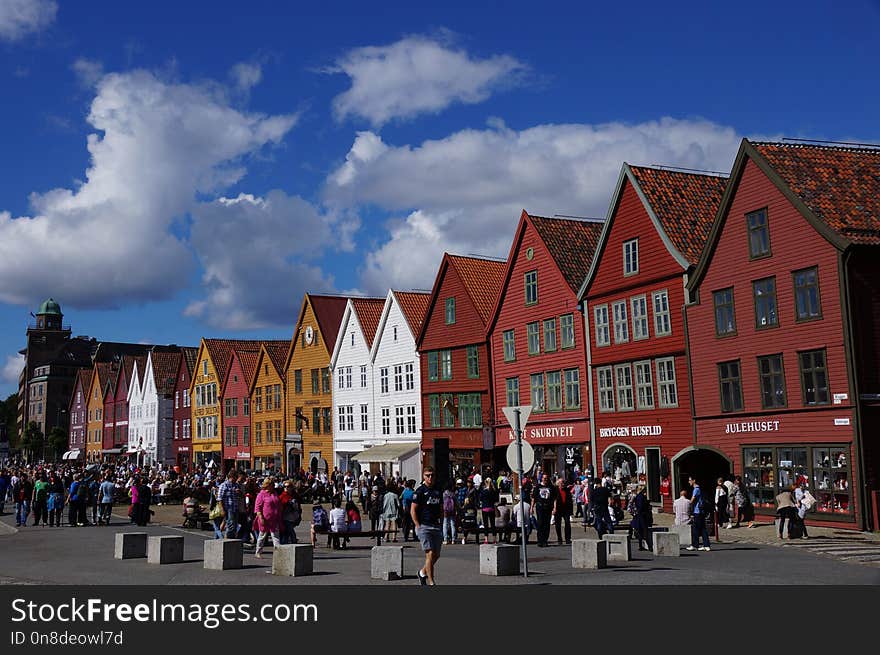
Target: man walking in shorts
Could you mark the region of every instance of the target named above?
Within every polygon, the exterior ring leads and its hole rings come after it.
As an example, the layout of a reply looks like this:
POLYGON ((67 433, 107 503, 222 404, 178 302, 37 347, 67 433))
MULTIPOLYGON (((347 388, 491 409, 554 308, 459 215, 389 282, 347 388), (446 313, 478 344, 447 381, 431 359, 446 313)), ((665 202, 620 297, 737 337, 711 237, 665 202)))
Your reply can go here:
POLYGON ((412 500, 411 513, 417 536, 426 554, 424 567, 418 571, 419 580, 421 585, 434 585, 434 567, 440 555, 442 537, 440 521, 442 516, 442 493, 434 486, 434 467, 427 466, 423 473, 423 484, 416 490, 412 500))

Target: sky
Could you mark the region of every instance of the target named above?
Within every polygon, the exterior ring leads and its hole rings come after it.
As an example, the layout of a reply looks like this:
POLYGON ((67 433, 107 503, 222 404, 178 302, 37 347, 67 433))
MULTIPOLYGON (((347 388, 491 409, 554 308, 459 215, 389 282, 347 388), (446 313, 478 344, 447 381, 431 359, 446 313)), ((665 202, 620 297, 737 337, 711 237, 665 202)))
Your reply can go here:
POLYGON ((98 0, 0 0, 0 398, 16 390, 29 315, 49 296, 59 302, 73 333, 110 341, 198 345, 200 338, 290 338, 304 292, 385 295, 388 289, 430 289, 444 251, 505 257, 522 209, 538 215, 604 217, 623 162, 728 172, 741 139, 800 138, 878 143, 880 2, 585 2, 302 3, 207 1, 128 3, 98 0))

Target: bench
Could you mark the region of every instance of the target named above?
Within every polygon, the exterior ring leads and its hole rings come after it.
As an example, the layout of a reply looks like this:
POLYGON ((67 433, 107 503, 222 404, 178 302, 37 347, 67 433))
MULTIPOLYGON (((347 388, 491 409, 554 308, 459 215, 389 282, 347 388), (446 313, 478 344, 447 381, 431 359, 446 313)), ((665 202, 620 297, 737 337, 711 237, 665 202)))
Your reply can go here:
MULTIPOLYGON (((520 527, 511 525, 503 528, 499 527, 492 528, 484 526, 466 529, 466 533, 476 535, 478 540, 480 534, 487 535, 492 534, 505 537, 505 539, 509 539, 511 535, 516 535, 518 541, 520 533, 520 527)), ((463 536, 465 531, 464 529, 459 529, 458 532, 463 536)))
POLYGON ((340 537, 346 538, 357 537, 362 537, 375 538, 377 546, 381 545, 381 539, 396 532, 391 530, 359 531, 335 532, 327 530, 314 529, 315 535, 328 535, 328 547, 333 547, 334 549, 345 548, 345 541, 340 546, 340 537))

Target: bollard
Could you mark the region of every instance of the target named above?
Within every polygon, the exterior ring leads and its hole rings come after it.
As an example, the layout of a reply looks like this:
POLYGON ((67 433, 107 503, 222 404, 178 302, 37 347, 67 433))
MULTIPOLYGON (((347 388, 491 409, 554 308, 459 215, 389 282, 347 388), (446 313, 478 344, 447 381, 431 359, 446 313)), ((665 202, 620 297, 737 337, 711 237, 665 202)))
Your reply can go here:
POLYGON ((389 580, 402 579, 404 575, 404 551, 403 547, 391 546, 374 546, 371 550, 371 579, 389 580))
POLYGON ((479 568, 480 574, 497 576, 520 575, 520 555, 518 546, 501 544, 482 544, 479 548, 479 568))
POLYGON ((309 575, 313 574, 313 548, 311 544, 285 544, 274 548, 273 553, 271 574, 275 575, 292 577, 309 575))
POLYGON ((114 558, 120 559, 142 558, 147 557, 147 543, 148 533, 144 532, 122 532, 115 535, 115 541, 114 558))
POLYGON ((608 546, 606 540, 590 539, 577 539, 572 542, 572 565, 574 568, 597 569, 602 569, 607 567, 608 546))
POLYGON ((148 563, 153 564, 164 564, 179 563, 183 561, 184 541, 184 536, 150 536, 148 540, 147 559, 148 563))
POLYGON ((219 570, 241 569, 243 566, 243 542, 238 539, 217 539, 213 540, 206 540, 204 544, 204 569, 219 570))
POLYGON ((632 560, 629 537, 625 532, 611 534, 605 534, 602 538, 608 545, 608 561, 628 561, 632 560))
POLYGON ((653 554, 656 556, 671 556, 676 557, 680 556, 680 541, 678 532, 658 532, 653 535, 653 554))

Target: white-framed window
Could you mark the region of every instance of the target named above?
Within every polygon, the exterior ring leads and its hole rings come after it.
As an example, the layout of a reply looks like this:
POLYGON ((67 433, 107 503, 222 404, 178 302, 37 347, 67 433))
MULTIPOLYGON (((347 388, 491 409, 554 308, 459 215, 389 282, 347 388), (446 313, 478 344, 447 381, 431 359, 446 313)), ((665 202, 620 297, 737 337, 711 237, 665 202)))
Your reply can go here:
POLYGON ((340 389, 344 389, 344 369, 345 368, 341 367, 338 370, 338 388, 340 389))
POLYGON ((184 407, 190 407, 191 405, 191 401, 188 389, 184 389, 183 392, 184 407))
POLYGON ((354 431, 354 417, 353 406, 346 406, 346 428, 348 432, 354 431))
POLYGON ((658 386, 659 406, 664 408, 669 407, 678 407, 678 403, 674 361, 673 357, 661 358, 656 360, 658 386))
POLYGON ((630 301, 632 314, 633 334, 633 340, 640 340, 649 338, 649 329, 647 303, 645 295, 631 297, 630 301))
POLYGON ((537 270, 526 272, 524 276, 525 290, 525 304, 529 306, 538 302, 538 285, 537 270))
POLYGON ((388 367, 380 367, 380 392, 383 394, 389 394, 389 374, 388 367))
POLYGON ((349 366, 345 368, 346 380, 346 384, 347 388, 352 388, 352 368, 349 366))
POLYGON ((403 365, 394 365, 394 384, 395 392, 401 392, 403 389, 403 365))
POLYGON ((561 349, 573 348, 575 344, 574 327, 574 314, 560 315, 560 331, 561 349))
POLYGON ((361 426, 361 431, 365 432, 369 430, 368 413, 368 404, 360 404, 361 426))
POLYGON ((398 326, 394 325, 396 326, 393 326, 393 341, 397 343, 398 337, 398 326))
POLYGON ((671 334, 671 328, 669 304, 668 293, 666 289, 652 292, 652 300, 654 316, 655 336, 665 336, 671 334))
POLYGON ((345 412, 346 408, 343 406, 339 406, 338 409, 339 418, 338 423, 339 427, 339 431, 345 431, 345 412))
POLYGON ((456 320, 455 305, 455 297, 450 297, 445 300, 445 323, 448 325, 455 324, 456 320))
POLYGON ((440 376, 441 380, 448 380, 452 379, 452 359, 451 350, 441 350, 439 354, 440 362, 440 376))
POLYGON ((208 364, 207 360, 203 360, 203 375, 206 376, 208 375, 208 364))
POLYGON ((632 371, 631 364, 625 364, 614 366, 617 390, 617 405, 618 411, 629 411, 634 409, 633 399, 633 390, 632 371))
POLYGON ((624 273, 625 276, 633 275, 639 272, 639 256, 638 239, 633 239, 623 243, 624 273))
POLYGON ((633 366, 635 371, 636 391, 636 399, 638 410, 654 409, 653 380, 651 362, 647 360, 634 362, 633 366))
POLYGON ((627 315, 626 301, 623 300, 612 303, 612 311, 614 330, 614 339, 615 343, 624 343, 629 341, 629 333, 627 315))
POLYGON ((603 304, 594 307, 594 314, 595 336, 597 346, 605 346, 610 345, 610 326, 608 308, 607 304, 603 304))
POLYGON ((179 409, 180 391, 175 391, 175 409, 179 409))
POLYGON ((615 411, 614 396, 613 375, 611 366, 597 368, 597 384, 599 403, 599 412, 611 412, 615 411))
POLYGON ((367 388, 367 366, 363 364, 360 368, 360 372, 361 388, 367 388))
POLYGON ((415 405, 411 405, 406 407, 407 417, 407 434, 416 434, 417 430, 416 419, 416 409, 415 405))
POLYGON ((405 386, 406 390, 414 390, 414 364, 411 362, 405 364, 405 386))
POLYGON ((351 347, 354 347, 355 343, 355 336, 353 331, 350 335, 350 343, 351 347))
POLYGON ((382 407, 381 410, 382 432, 383 435, 390 435, 390 407, 382 407))
POLYGON ((405 433, 405 415, 404 417, 405 409, 403 406, 396 406, 395 409, 395 416, 396 430, 395 434, 401 435, 405 433))

